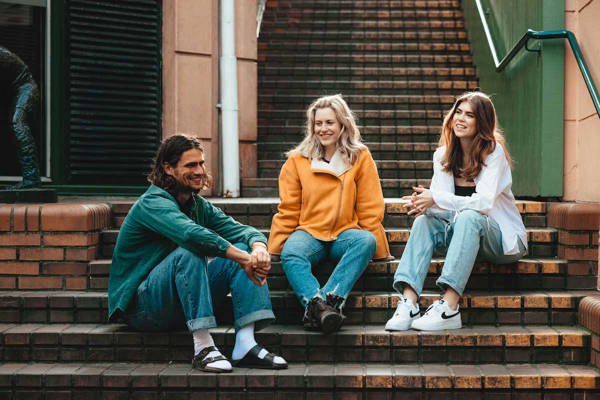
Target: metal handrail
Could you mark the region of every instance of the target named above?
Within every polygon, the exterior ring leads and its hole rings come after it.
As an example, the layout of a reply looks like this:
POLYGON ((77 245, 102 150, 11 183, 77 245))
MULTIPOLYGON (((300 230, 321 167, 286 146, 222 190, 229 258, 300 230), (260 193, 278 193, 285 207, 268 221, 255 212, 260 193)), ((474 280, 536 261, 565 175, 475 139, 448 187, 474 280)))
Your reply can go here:
POLYGON ((576 39, 573 33, 567 30, 537 31, 529 29, 506 55, 503 59, 499 61, 483 9, 481 4, 481 0, 475 0, 475 1, 492 56, 495 64, 496 72, 501 72, 524 46, 528 51, 533 51, 527 47, 529 39, 556 39, 558 38, 567 39, 587 87, 598 115, 600 118, 600 97, 576 39))

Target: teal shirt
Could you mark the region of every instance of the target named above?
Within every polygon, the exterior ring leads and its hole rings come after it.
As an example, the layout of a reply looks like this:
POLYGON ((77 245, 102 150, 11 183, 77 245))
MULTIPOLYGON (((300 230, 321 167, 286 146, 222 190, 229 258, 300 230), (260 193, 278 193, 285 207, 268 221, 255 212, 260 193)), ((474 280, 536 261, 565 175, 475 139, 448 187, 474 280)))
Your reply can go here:
POLYGON ((246 243, 250 247, 257 241, 266 244, 267 240, 264 235, 254 228, 238 223, 201 196, 193 195, 185 206, 181 207, 173 196, 159 187, 152 185, 133 205, 123 223, 119 233, 113 255, 108 288, 109 318, 112 318, 117 310, 125 311, 140 284, 154 267, 160 263, 165 257, 178 247, 185 248, 201 257, 212 256, 224 256, 227 249, 232 243, 246 243))

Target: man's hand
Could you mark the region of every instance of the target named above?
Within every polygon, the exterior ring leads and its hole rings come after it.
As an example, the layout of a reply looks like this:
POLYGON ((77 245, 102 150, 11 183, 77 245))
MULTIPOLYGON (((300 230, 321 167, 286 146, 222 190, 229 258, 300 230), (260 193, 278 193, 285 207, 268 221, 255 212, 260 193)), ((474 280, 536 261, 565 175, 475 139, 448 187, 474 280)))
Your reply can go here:
POLYGON ((253 260, 254 264, 254 271, 256 275, 264 280, 267 276, 271 268, 271 258, 268 252, 265 244, 261 242, 255 242, 252 247, 252 251, 251 256, 253 260))
MULTIPOLYGON (((260 276, 256 271, 256 266, 257 262, 256 257, 241 250, 232 245, 226 250, 226 258, 230 259, 238 263, 244 271, 249 279, 256 285, 261 286, 266 283, 266 273, 264 276, 260 276)), ((270 262, 269 264, 269 270, 270 268, 270 262)))

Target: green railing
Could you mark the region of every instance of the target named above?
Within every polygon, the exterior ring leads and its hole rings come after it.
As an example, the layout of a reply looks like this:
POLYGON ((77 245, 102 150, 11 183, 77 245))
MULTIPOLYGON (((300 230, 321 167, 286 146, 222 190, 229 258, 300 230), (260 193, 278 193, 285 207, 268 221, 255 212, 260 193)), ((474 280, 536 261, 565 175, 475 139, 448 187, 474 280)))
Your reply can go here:
POLYGON ((483 8, 481 4, 481 0, 475 0, 481 21, 494 62, 496 68, 496 72, 501 72, 519 52, 523 48, 529 51, 541 51, 528 48, 528 43, 530 39, 536 39, 540 40, 549 39, 567 39, 577 63, 579 67, 595 108, 598 116, 600 117, 600 97, 597 90, 574 34, 567 30, 536 31, 529 29, 506 55, 503 59, 499 61, 487 22, 483 8))

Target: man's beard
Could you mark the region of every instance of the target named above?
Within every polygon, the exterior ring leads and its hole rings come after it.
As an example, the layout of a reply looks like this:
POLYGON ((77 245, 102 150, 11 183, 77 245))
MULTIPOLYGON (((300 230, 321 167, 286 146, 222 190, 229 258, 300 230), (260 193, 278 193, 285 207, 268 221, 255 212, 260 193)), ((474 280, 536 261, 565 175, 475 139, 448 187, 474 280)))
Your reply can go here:
MULTIPOLYGON (((174 179, 174 184, 171 189, 171 192, 176 193, 186 193, 197 194, 206 186, 204 185, 203 184, 203 188, 198 189, 186 184, 175 178, 174 179)), ((204 181, 202 182, 208 182, 208 178, 209 179, 207 174, 202 174, 196 176, 199 177, 204 181)))

